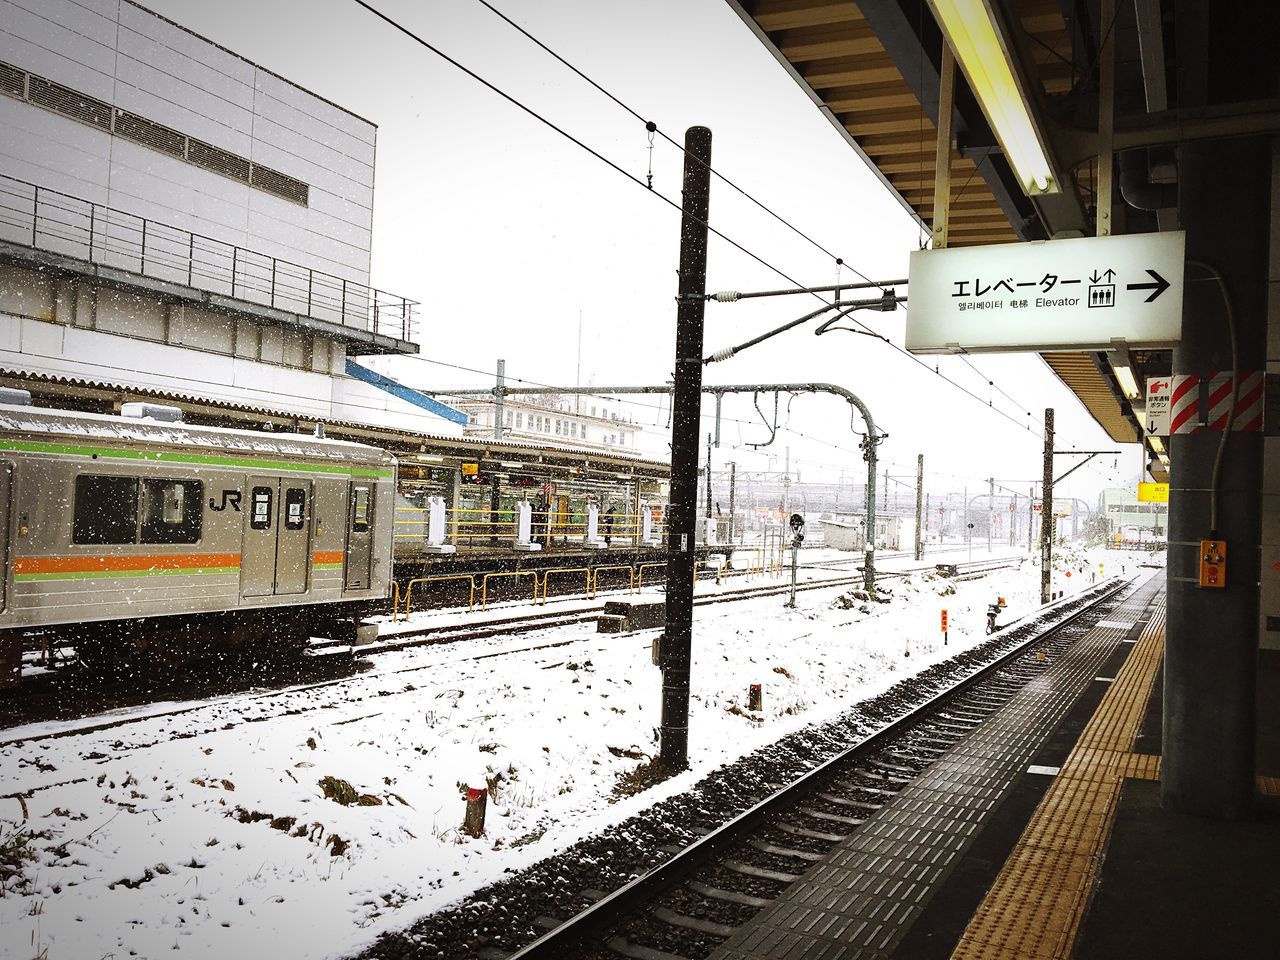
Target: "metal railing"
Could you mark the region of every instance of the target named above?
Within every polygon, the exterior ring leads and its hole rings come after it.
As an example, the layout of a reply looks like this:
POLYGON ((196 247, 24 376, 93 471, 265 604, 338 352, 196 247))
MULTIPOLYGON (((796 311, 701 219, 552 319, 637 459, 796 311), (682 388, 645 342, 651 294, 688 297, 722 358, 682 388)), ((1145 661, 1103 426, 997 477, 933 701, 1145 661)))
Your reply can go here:
POLYGON ((0 239, 228 297, 406 341, 417 339, 417 320, 412 309, 419 304, 363 284, 12 177, 0 173, 0 239))

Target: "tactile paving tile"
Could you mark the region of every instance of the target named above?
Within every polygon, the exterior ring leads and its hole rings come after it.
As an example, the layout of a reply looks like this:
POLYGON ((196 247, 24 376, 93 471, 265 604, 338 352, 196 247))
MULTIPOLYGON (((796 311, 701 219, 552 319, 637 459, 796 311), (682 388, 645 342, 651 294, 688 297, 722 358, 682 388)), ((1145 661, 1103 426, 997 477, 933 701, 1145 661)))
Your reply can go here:
MULTIPOLYGON (((1040 676, 1027 683, 1004 705, 909 784, 851 835, 710 955, 711 960, 867 960, 888 956, 998 805, 1123 638, 1132 629, 1158 589, 1145 583, 1112 612, 1104 625, 1098 623, 1040 676)), ((1042 850, 1026 854, 1046 876, 1073 877, 1093 869, 1092 862, 1062 860, 1042 850)))
POLYGON ((1158 779, 1160 757, 1132 753, 1163 653, 1165 615, 1162 588, 1157 611, 1149 618, 1135 646, 1091 718, 954 951, 951 960, 984 960, 1000 956, 1001 960, 1064 960, 1069 957, 1096 877, 1100 857, 1108 839, 1123 778, 1158 779))

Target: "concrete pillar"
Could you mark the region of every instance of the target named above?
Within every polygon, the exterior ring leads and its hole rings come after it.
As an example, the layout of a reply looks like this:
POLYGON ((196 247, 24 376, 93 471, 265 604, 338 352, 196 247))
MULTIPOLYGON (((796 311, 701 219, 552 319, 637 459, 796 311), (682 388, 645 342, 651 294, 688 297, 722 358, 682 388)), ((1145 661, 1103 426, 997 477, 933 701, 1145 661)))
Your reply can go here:
MULTIPOLYGON (((1247 818, 1253 805, 1262 443, 1261 433, 1232 432, 1224 451, 1218 487, 1216 533, 1211 518, 1211 482, 1222 433, 1202 429, 1195 434, 1171 436, 1171 487, 1161 795, 1165 809, 1223 819, 1247 818), (1227 541, 1227 570, 1224 590, 1198 587, 1199 541, 1214 538, 1227 541)), ((1263 370, 1267 300, 1270 150, 1267 140, 1256 138, 1184 145, 1180 160, 1180 216, 1187 232, 1187 276, 1181 345, 1174 352, 1173 373, 1199 375, 1202 384, 1216 372, 1231 370, 1232 354, 1222 290, 1201 261, 1222 274, 1234 316, 1239 372, 1263 370)))
POLYGON ((584 546, 597 549, 604 549, 606 545, 599 532, 599 506, 591 502, 587 507, 587 527, 584 542, 584 546))
POLYGON ((541 544, 532 541, 532 506, 526 501, 521 501, 515 505, 516 521, 516 536, 512 547, 519 551, 534 552, 541 549, 541 544))
POLYGON ((430 496, 427 503, 427 541, 424 547, 426 553, 446 554, 455 552, 456 548, 453 544, 444 542, 448 538, 447 517, 445 501, 442 496, 430 496))

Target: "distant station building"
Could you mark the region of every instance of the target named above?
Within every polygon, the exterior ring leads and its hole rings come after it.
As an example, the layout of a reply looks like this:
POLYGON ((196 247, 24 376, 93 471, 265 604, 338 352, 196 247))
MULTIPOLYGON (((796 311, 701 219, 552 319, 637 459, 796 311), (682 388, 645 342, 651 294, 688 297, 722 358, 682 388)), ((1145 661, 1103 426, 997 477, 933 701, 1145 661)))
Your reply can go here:
POLYGON ((1135 494, 1130 488, 1105 488, 1101 495, 1102 514, 1108 522, 1109 541, 1119 545, 1146 545, 1163 544, 1167 541, 1168 521, 1168 507, 1165 503, 1139 502, 1135 494))
MULTIPOLYGON (((643 428, 624 415, 608 409, 606 402, 594 397, 577 403, 572 399, 561 399, 549 404, 541 404, 525 399, 506 397, 503 402, 501 435, 504 439, 593 450, 636 454, 643 428)), ((467 436, 495 437, 494 421, 497 411, 493 399, 477 400, 454 400, 451 405, 467 413, 468 421, 464 431, 467 436)))
POLYGON ((46 0, 31 6, 0 0, 0 252, 0 383, 28 389, 43 402, 96 402, 105 409, 131 398, 163 398, 184 406, 363 423, 451 436, 461 431, 446 407, 410 391, 393 389, 351 359, 366 355, 416 353, 417 304, 369 286, 376 125, 128 0, 46 0))

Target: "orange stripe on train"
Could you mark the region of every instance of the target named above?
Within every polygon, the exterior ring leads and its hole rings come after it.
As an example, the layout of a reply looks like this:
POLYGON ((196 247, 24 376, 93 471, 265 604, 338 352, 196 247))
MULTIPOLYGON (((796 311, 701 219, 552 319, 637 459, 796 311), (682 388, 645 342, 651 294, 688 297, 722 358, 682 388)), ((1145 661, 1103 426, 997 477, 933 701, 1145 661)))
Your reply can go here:
POLYGON ((140 555, 113 557, 96 556, 82 557, 20 557, 13 560, 13 571, 16 575, 54 573, 78 573, 223 567, 235 567, 241 564, 241 554, 194 554, 182 555, 166 554, 162 555, 140 555))
POLYGON ((330 551, 326 552, 313 552, 311 561, 315 564, 339 564, 344 563, 345 556, 343 551, 330 551))

